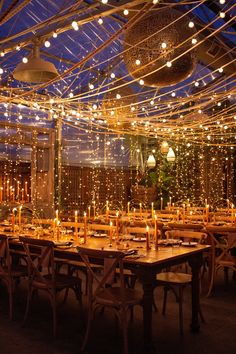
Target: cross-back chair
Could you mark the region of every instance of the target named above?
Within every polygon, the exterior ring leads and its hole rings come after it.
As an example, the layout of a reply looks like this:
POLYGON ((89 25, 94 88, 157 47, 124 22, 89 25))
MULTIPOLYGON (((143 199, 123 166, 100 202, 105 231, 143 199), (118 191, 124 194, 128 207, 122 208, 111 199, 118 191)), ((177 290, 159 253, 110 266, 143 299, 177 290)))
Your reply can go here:
POLYGON ((231 271, 236 272, 236 234, 235 227, 210 226, 210 227, 205 228, 210 236, 212 247, 212 262, 211 264, 212 266, 210 284, 207 296, 209 296, 213 290, 216 274, 220 269, 224 269, 225 286, 228 287, 228 270, 233 270, 231 271))
POLYGON ((25 277, 27 274, 27 267, 23 265, 19 264, 14 264, 10 250, 8 236, 4 235, 5 234, 0 234, 0 278, 3 282, 7 289, 9 298, 9 316, 10 320, 12 320, 13 314, 13 297, 15 289, 16 283, 21 277, 25 277))
POLYGON ((82 351, 85 348, 88 341, 92 319, 93 319, 94 312, 99 306, 104 307, 112 308, 115 312, 120 322, 121 328, 122 328, 124 353, 128 354, 128 310, 134 308, 132 307, 141 303, 141 295, 134 289, 126 288, 124 279, 123 264, 124 253, 116 250, 97 250, 86 248, 82 246, 78 246, 77 249, 79 254, 87 267, 88 273, 88 310, 87 327, 82 347, 82 351), (107 287, 106 284, 110 284, 117 267, 119 267, 120 281, 119 285, 117 284, 107 287), (99 260, 103 265, 103 272, 101 277, 93 269, 94 260, 99 260))
POLYGON ((41 290, 45 291, 49 297, 50 302, 53 314, 53 335, 56 336, 57 312, 57 293, 63 290, 73 289, 81 307, 82 305, 81 279, 64 273, 61 273, 57 266, 54 256, 54 244, 52 241, 36 239, 20 236, 19 238, 23 245, 26 255, 28 266, 28 289, 27 302, 24 319, 24 324, 28 317, 32 296, 34 291, 41 290))
MULTIPOLYGON (((163 286, 164 292, 162 314, 165 315, 166 311, 166 307, 168 291, 170 290, 174 292, 176 299, 179 304, 179 322, 180 334, 183 335, 183 292, 186 286, 192 286, 192 275, 184 272, 175 272, 170 270, 166 271, 157 274, 156 279, 156 286, 163 286)), ((174 238, 178 239, 182 239, 184 241, 195 241, 201 244, 207 238, 207 234, 203 232, 187 230, 170 230, 165 233, 167 238, 174 239, 174 238)), ((200 307, 199 309, 199 314, 203 322, 204 320, 200 307)))

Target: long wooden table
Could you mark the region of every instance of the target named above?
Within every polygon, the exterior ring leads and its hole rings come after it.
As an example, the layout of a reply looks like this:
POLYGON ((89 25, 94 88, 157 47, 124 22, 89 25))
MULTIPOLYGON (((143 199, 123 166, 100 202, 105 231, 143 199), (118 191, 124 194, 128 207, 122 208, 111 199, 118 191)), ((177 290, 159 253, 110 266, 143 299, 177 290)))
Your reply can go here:
MULTIPOLYGON (((130 241, 126 241, 117 245, 114 241, 111 248, 109 245, 109 240, 106 238, 99 239, 94 237, 88 237, 86 244, 89 248, 98 249, 104 249, 108 248, 121 249, 133 248, 137 249, 139 257, 126 257, 124 263, 125 268, 130 270, 138 276, 143 288, 143 338, 145 350, 145 353, 150 353, 153 351, 152 338, 152 315, 153 293, 156 275, 159 272, 164 268, 180 264, 184 262, 188 262, 192 271, 192 311, 191 330, 197 332, 200 328, 198 315, 199 313, 199 272, 202 262, 202 254, 211 246, 203 245, 198 245, 195 247, 168 247, 160 246, 158 250, 153 249, 146 251, 145 243, 130 241)), ((76 250, 76 247, 65 249, 56 246, 55 251, 55 256, 61 259, 73 261, 80 261, 80 258, 76 250)), ((11 243, 13 248, 20 249, 21 245, 16 240, 11 243)))

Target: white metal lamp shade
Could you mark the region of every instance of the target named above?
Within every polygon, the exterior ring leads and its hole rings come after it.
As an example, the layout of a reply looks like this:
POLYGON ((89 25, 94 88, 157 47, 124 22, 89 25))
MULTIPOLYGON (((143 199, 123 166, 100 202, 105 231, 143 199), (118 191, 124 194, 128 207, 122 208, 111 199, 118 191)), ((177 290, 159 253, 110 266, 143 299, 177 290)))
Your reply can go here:
POLYGON ((33 50, 33 54, 31 58, 30 56, 27 63, 22 63, 18 64, 13 73, 13 77, 17 80, 29 83, 42 83, 50 81, 50 80, 55 78, 58 74, 57 70, 53 64, 40 58, 38 45, 37 47, 36 45, 33 50))
POLYGON ((172 148, 169 148, 169 150, 167 154, 167 161, 170 162, 174 162, 175 160, 175 154, 172 148))
POLYGON ((148 168, 152 168, 155 167, 156 163, 156 162, 155 158, 153 154, 150 154, 147 161, 147 166, 148 168))
POLYGON ((163 141, 161 144, 161 148, 160 149, 162 154, 167 154, 169 150, 169 146, 167 141, 163 141))

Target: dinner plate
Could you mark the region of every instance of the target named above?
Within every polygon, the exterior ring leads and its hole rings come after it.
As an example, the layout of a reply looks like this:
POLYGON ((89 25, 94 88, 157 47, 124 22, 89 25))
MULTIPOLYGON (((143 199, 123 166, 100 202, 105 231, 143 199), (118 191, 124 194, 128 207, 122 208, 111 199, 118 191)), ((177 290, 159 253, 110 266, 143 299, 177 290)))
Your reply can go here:
POLYGON ((107 234, 105 233, 96 233, 92 235, 95 237, 101 238, 99 237, 103 238, 101 237, 107 237, 107 234))
POLYGON ((158 244, 166 246, 177 245, 181 244, 182 242, 181 240, 175 239, 162 239, 164 240, 160 240, 159 239, 158 244))
POLYGON ((134 237, 132 240, 136 242, 142 242, 146 241, 146 237, 134 237))
POLYGON ((54 245, 57 246, 71 246, 72 244, 72 242, 68 241, 53 241, 54 245))
POLYGON ((189 247, 194 247, 199 243, 195 242, 182 242, 182 246, 189 247))

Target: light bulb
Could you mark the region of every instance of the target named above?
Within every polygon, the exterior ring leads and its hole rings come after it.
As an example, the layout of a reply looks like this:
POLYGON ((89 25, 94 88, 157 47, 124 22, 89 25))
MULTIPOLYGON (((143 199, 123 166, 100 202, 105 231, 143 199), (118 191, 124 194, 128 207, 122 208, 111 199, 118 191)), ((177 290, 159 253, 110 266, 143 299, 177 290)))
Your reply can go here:
POLYGON ((44 44, 45 46, 45 47, 49 48, 51 44, 50 43, 48 40, 47 41, 46 40, 44 44))
POLYGON ((0 68, 0 75, 3 74, 3 70, 4 69, 0 68))
POLYGON ((172 64, 169 60, 166 64, 167 67, 171 67, 172 65, 172 64))
POLYGON ((56 32, 53 33, 53 38, 57 38, 57 36, 58 36, 56 32))
POLYGON ((103 24, 103 20, 104 19, 100 18, 99 17, 98 22, 101 26, 103 24))
POLYGON ((141 64, 141 61, 138 59, 136 59, 135 63, 137 66, 141 64))
POLYGON ((107 4, 108 2, 108 0, 102 0, 100 1, 104 4, 107 4))
POLYGON ((123 13, 126 17, 129 13, 129 10, 127 9, 126 8, 123 12, 123 13))
POLYGON ((79 28, 77 22, 75 21, 73 21, 72 24, 73 29, 76 31, 78 31, 79 28))
POLYGON ((220 16, 221 18, 225 18, 225 13, 224 12, 220 12, 220 16))
POLYGON ((121 96, 118 92, 116 95, 117 100, 118 99, 122 98, 121 97, 121 96))
POLYGON ((162 49, 166 49, 167 47, 167 45, 164 41, 161 45, 162 49))
POLYGON ((192 21, 190 21, 188 25, 190 27, 188 28, 193 28, 194 26, 194 22, 192 21))
POLYGON ((142 79, 140 79, 139 82, 140 85, 144 85, 144 80, 142 79))
POLYGON ((192 43, 194 46, 197 42, 197 39, 195 38, 192 39, 192 43))
POLYGON ((27 62, 28 64, 28 58, 24 57, 22 58, 22 62, 26 64, 27 62))
POLYGON ((110 77, 114 79, 115 77, 115 73, 111 73, 110 77))

